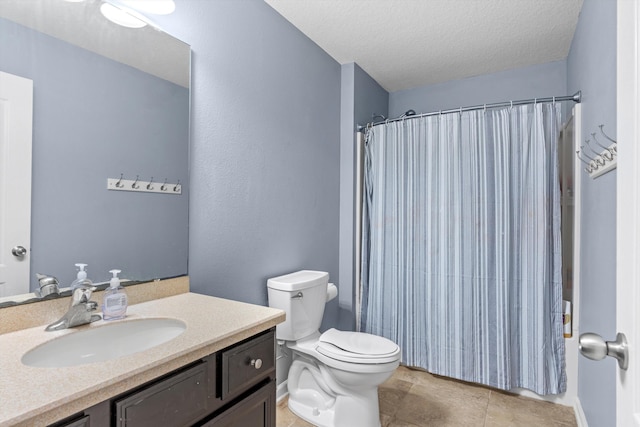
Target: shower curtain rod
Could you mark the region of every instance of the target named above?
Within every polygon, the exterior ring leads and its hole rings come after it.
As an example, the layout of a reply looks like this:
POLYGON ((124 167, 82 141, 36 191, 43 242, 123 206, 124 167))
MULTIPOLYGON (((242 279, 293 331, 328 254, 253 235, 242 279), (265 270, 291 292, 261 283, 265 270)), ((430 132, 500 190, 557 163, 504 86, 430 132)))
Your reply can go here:
POLYGON ((574 95, 568 96, 561 96, 529 99, 523 100, 502 102, 463 107, 426 113, 407 115, 406 113, 399 117, 382 121, 369 123, 365 125, 358 125, 358 132, 365 130, 368 127, 409 119, 417 118, 449 113, 458 112, 470 111, 483 109, 519 105, 566 101, 572 101, 576 103, 581 103, 581 91, 577 91, 574 95))

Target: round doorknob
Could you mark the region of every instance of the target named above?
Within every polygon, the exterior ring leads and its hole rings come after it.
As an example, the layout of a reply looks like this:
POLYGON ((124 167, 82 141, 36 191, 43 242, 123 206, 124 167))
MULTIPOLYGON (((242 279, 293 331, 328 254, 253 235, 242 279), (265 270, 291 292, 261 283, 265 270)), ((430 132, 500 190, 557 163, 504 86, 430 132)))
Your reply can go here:
POLYGON ((25 256, 27 253, 27 249, 22 246, 14 246, 16 247, 12 248, 12 254, 17 257, 21 258, 25 256))
POLYGON ((606 341, 599 335, 592 333, 585 333, 580 335, 579 340, 579 349, 582 355, 593 360, 603 360, 607 355, 617 359, 620 369, 624 370, 628 369, 628 346, 626 338, 623 333, 617 333, 615 341, 606 341))
POLYGON ((262 365, 262 360, 260 359, 252 359, 251 362, 251 366, 254 366, 256 370, 257 369, 260 369, 262 365))
POLYGON ((604 359, 607 355, 607 345, 603 338, 597 334, 593 333, 585 333, 580 335, 579 340, 579 349, 583 356, 593 360, 600 360, 604 359))

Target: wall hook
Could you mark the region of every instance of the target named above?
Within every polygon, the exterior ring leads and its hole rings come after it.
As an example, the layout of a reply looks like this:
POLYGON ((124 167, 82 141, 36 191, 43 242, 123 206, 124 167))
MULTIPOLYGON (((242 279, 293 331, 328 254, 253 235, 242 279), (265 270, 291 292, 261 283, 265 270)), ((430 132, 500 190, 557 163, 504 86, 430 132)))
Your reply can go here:
POLYGON ((601 148, 607 151, 607 153, 602 152, 602 154, 607 160, 612 161, 615 154, 614 150, 611 148, 603 146, 597 139, 595 133, 591 133, 595 143, 601 148))
POLYGON ((121 176, 119 179, 115 178, 107 178, 107 190, 113 190, 135 192, 142 192, 166 194, 177 195, 182 195, 182 187, 179 180, 176 184, 167 184, 167 179, 165 179, 162 185, 157 185, 158 183, 154 181, 153 177, 148 181, 139 180, 139 175, 136 175, 136 180, 129 180, 125 179, 121 176), (168 190, 172 187, 172 191, 168 190))
MULTIPOLYGON (((589 148, 592 153, 596 155, 596 160, 599 156, 600 158, 600 153, 599 153, 592 148, 589 143, 590 143, 590 140, 586 139, 585 141, 585 145, 589 148)), ((583 145, 582 147, 584 147, 583 145)))
MULTIPOLYGON (((579 160, 590 168, 593 168, 593 161, 583 159, 580 155, 580 150, 577 150, 576 153, 576 157, 577 155, 579 160)), ((590 171, 589 173, 591 173, 590 171)))
POLYGON ((585 139, 585 144, 594 155, 595 153, 595 158, 588 154, 584 150, 584 145, 576 152, 580 160, 586 163, 585 159, 580 156, 582 156, 590 160, 589 166, 585 169, 589 174, 591 178, 595 179, 617 167, 617 142, 605 134, 603 130, 604 124, 599 125, 600 131, 605 138, 612 143, 608 147, 599 142, 594 131, 591 135, 593 140, 585 139), (593 141, 601 151, 597 152, 591 144, 591 141, 593 141))
POLYGON ((617 141, 611 138, 604 133, 603 129, 604 125, 602 123, 600 126, 599 124, 600 131, 604 137, 610 141, 615 144, 617 144, 617 141))
POLYGON ((583 153, 581 154, 591 161, 595 162, 597 163, 596 159, 592 157, 585 153, 584 149, 584 145, 580 146, 581 150, 580 152, 583 153))
POLYGON ((590 149, 592 153, 594 153, 596 157, 592 160, 596 161, 598 165, 603 166, 606 164, 606 158, 603 157, 601 153, 599 153, 592 148, 589 144, 590 140, 585 140, 585 145, 590 149))

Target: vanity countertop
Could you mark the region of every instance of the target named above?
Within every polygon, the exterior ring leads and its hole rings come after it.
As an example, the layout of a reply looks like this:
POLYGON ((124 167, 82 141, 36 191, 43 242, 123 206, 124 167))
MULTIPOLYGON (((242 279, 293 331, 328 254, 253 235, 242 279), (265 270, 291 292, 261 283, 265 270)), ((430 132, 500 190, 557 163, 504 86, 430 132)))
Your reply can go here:
POLYGON ((281 310, 192 293, 185 293, 130 306, 125 320, 115 322, 146 318, 173 318, 181 320, 187 325, 185 332, 172 340, 144 351, 104 362, 61 368, 46 368, 30 367, 22 364, 21 357, 29 350, 45 342, 60 336, 91 328, 96 328, 112 322, 99 321, 76 328, 52 332, 44 332, 45 325, 0 335, 0 426, 44 426, 78 412, 135 387, 272 327, 285 320, 285 314, 281 310))

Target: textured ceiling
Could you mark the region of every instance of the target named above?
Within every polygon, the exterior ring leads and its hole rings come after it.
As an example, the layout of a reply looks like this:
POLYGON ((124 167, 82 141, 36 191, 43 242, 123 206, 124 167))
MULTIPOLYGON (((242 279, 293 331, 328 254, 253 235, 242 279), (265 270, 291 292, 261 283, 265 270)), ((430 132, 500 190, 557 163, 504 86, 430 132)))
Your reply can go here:
POLYGON ((83 2, 73 2, 58 0, 0 0, 0 17, 10 20, 111 59, 131 66, 148 73, 188 88, 190 83, 190 47, 165 33, 149 26, 134 30, 117 25, 104 18, 98 9, 102 2, 98 0, 87 0, 83 2))
POLYGON ((264 0, 341 64, 355 62, 389 92, 564 59, 568 54, 583 0, 293 0, 264 0))

